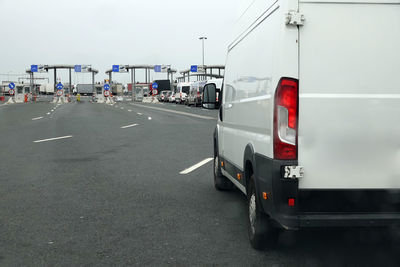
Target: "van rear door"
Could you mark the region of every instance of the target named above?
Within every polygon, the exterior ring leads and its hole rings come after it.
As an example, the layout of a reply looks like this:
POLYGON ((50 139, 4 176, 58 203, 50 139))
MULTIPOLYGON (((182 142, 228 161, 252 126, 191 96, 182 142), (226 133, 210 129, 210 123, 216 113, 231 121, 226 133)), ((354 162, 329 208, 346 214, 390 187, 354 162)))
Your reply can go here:
POLYGON ((299 183, 300 189, 387 189, 400 188, 400 0, 342 0, 338 1, 320 0, 299 0, 299 11, 305 18, 304 26, 299 26, 299 144, 298 153, 299 165, 304 166, 305 175, 299 183))

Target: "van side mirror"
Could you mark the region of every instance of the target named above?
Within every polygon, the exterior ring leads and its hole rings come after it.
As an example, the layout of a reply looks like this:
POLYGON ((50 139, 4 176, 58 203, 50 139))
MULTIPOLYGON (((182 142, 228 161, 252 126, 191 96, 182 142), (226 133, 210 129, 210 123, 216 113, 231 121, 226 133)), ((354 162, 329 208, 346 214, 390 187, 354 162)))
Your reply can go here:
POLYGON ((208 109, 214 109, 219 108, 219 102, 217 97, 220 91, 221 90, 217 89, 215 84, 208 84, 204 86, 204 88, 202 98, 202 104, 203 108, 208 109))

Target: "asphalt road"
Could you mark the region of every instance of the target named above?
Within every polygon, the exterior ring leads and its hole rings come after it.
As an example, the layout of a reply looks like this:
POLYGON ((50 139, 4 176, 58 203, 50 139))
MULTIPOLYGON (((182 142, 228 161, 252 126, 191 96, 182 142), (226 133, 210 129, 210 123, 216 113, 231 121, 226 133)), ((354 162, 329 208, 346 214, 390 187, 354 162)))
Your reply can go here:
POLYGON ((57 105, 49 103, 23 104, 0 106, 0 266, 165 266, 344 266, 399 266, 399 238, 386 230, 324 229, 305 230, 283 234, 276 249, 261 252, 251 249, 247 235, 245 197, 237 190, 230 192, 219 192, 214 189, 212 179, 212 161, 187 174, 179 174, 184 170, 212 156, 212 133, 216 124, 217 111, 212 111, 172 104, 163 105, 120 103, 109 105, 85 102, 57 105), (42 140, 57 137, 65 138, 48 141, 42 140))

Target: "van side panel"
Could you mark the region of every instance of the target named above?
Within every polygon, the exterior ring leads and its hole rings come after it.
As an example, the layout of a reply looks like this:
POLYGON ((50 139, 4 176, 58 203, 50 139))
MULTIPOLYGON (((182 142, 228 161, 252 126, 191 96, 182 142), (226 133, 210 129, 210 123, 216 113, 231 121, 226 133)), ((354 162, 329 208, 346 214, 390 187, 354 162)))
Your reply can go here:
POLYGON ((312 1, 300 1, 299 9, 306 19, 304 25, 300 27, 300 43, 299 86, 300 92, 299 115, 299 165, 304 166, 305 176, 299 182, 300 189, 389 189, 400 188, 400 33, 400 0, 378 1, 341 1, 333 3, 328 1, 312 1))
MULTIPOLYGON (((239 169, 243 170, 243 159, 246 146, 250 143, 256 152, 272 159, 273 152, 272 148, 273 100, 274 92, 281 76, 290 76, 297 79, 298 71, 298 48, 297 44, 298 32, 297 27, 286 27, 284 20, 284 14, 287 9, 287 1, 277 1, 271 5, 267 5, 268 1, 254 1, 265 3, 263 15, 257 19, 247 31, 230 46, 227 59, 223 93, 223 137, 220 146, 223 156, 239 169)), ((254 14, 259 14, 260 10, 256 9, 254 14)), ((253 10, 248 10, 249 14, 253 10)))

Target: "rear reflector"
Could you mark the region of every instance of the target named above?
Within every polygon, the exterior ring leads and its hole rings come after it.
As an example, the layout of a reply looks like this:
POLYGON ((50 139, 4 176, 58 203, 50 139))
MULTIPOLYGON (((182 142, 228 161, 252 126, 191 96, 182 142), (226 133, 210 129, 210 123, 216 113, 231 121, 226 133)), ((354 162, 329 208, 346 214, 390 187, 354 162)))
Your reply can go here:
POLYGON ((291 207, 295 206, 295 199, 293 198, 289 198, 288 201, 288 206, 292 206, 291 207))
POLYGON ((298 128, 298 81, 290 78, 282 78, 275 93, 274 112, 274 131, 273 135, 274 141, 274 159, 291 160, 297 159, 298 128))

